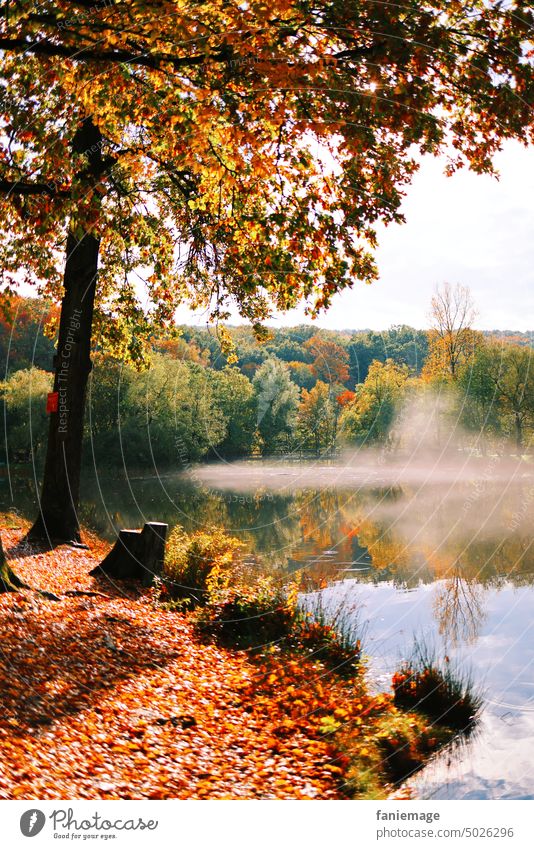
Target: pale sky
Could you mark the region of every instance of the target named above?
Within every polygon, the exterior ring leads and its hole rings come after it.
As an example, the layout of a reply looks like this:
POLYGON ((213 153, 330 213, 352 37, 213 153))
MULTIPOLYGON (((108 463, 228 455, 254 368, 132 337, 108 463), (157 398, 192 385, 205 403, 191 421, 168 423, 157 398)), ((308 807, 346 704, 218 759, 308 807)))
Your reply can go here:
MULTIPOLYGON (((516 142, 509 142, 495 160, 500 173, 500 179, 463 170, 449 178, 444 175, 444 161, 426 156, 407 193, 402 208, 407 224, 379 228, 379 250, 376 254, 381 278, 370 286, 360 283, 335 297, 330 310, 314 322, 317 326, 331 329, 360 328, 385 329, 394 324, 407 324, 420 328, 428 326, 427 314, 432 293, 436 285, 445 281, 469 286, 478 308, 477 328, 484 329, 534 330, 534 150, 525 148, 516 142)), ((278 317, 269 324, 288 327, 308 320, 300 308, 278 317)), ((178 314, 179 323, 201 323, 206 320, 184 309, 178 314)))
MULTIPOLYGON (((379 248, 376 254, 381 279, 369 286, 359 282, 334 298, 331 308, 314 322, 315 326, 331 329, 386 329, 395 324, 407 324, 417 328, 427 328, 430 299, 436 286, 445 281, 469 286, 478 309, 476 326, 481 329, 534 330, 534 148, 528 149, 516 142, 508 142, 495 160, 501 179, 462 170, 450 177, 444 175, 445 160, 426 156, 406 193, 402 208, 407 224, 378 228, 379 248)), ((275 326, 290 326, 309 321, 301 308, 278 316, 269 323, 275 326)), ((204 326, 206 317, 183 308, 177 312, 177 322, 204 326)), ((21 287, 21 294, 35 295, 31 288, 21 287)), ((231 323, 243 323, 236 311, 231 323)))

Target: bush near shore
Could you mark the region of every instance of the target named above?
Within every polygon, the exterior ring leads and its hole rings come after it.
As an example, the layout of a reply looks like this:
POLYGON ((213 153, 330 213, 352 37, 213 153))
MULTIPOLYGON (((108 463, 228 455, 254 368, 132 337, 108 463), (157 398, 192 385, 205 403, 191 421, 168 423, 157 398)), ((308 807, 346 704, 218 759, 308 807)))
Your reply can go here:
POLYGON ((332 769, 338 777, 344 794, 356 798, 381 798, 396 784, 424 765, 430 755, 453 739, 457 730, 468 725, 460 719, 469 715, 472 723, 480 705, 474 703, 468 682, 464 688, 461 678, 443 674, 430 662, 417 673, 404 667, 393 676, 393 693, 370 694, 366 685, 361 636, 341 616, 328 616, 318 597, 313 607, 300 605, 298 577, 287 584, 274 568, 270 574, 240 557, 243 544, 219 531, 188 534, 176 528, 169 538, 163 581, 155 592, 158 604, 185 608, 199 635, 226 647, 245 650, 258 666, 258 681, 249 697, 269 701, 270 708, 281 714, 288 729, 303 721, 317 741, 328 739, 333 748, 332 769), (432 683, 435 688, 423 691, 423 682, 432 683), (404 686, 406 672, 411 676, 406 693, 404 686))

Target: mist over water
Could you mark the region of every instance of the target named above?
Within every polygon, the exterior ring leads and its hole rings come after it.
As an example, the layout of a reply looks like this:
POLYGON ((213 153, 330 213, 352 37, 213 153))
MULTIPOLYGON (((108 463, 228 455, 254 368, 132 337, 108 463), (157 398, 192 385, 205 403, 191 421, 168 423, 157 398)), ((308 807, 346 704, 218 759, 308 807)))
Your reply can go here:
POLYGON ((454 487, 469 484, 487 485, 501 483, 513 484, 534 479, 534 456, 527 458, 517 454, 513 444, 504 438, 491 442, 481 433, 478 437, 466 432, 461 426, 450 399, 444 394, 427 393, 412 400, 401 410, 391 429, 387 444, 376 447, 365 445, 345 449, 336 460, 322 459, 307 462, 280 460, 216 463, 202 466, 189 473, 192 479, 214 488, 251 490, 262 487, 275 491, 281 491, 296 487, 319 489, 326 486, 345 487, 357 490, 369 487, 423 487, 439 485, 449 486, 452 494, 454 487))
POLYGON ((368 449, 361 449, 356 452, 345 451, 339 459, 291 463, 283 460, 259 461, 250 460, 200 466, 189 473, 191 479, 216 488, 249 491, 262 487, 280 491, 295 487, 318 488, 329 486, 364 488, 371 486, 394 487, 404 484, 414 486, 451 485, 482 481, 498 483, 534 480, 534 466, 519 458, 505 458, 490 454, 487 458, 458 454, 452 449, 445 451, 408 454, 404 452, 381 452, 368 449))
POLYGON ((534 455, 527 459, 517 454, 513 443, 503 438, 496 443, 489 442, 481 432, 477 438, 462 428, 451 398, 444 393, 427 392, 406 403, 394 422, 386 445, 375 447, 364 445, 345 449, 336 460, 321 459, 305 462, 285 459, 256 461, 224 462, 199 466, 188 474, 193 480, 214 488, 250 491, 263 486, 277 492, 296 487, 317 489, 330 486, 360 489, 375 486, 387 487, 447 485, 453 490, 454 486, 479 482, 487 484, 514 483, 534 480, 534 455))

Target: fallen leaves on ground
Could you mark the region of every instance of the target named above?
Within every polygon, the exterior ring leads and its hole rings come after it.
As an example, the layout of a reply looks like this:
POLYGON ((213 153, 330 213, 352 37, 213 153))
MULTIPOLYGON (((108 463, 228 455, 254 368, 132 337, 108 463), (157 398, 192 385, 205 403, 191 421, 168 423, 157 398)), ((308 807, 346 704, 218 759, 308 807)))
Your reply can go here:
POLYGON ((18 575, 32 586, 59 594, 72 590, 99 591, 115 597, 71 596, 54 601, 29 592, 0 594, 0 649, 3 707, 0 723, 0 798, 303 798, 335 798, 340 796, 331 773, 331 744, 308 737, 305 721, 282 736, 274 732, 282 720, 271 715, 268 702, 254 700, 255 682, 260 686, 262 671, 243 654, 200 643, 184 616, 151 607, 149 595, 125 598, 124 591, 87 575, 98 559, 92 552, 62 546, 48 553, 32 553, 28 547, 16 547, 24 529, 3 531, 5 551, 18 575))
POLYGON ((202 641, 187 616, 155 606, 151 592, 91 577, 89 573, 106 553, 106 545, 92 539, 92 551, 65 546, 39 553, 20 540, 26 526, 1 530, 7 557, 19 577, 31 587, 56 593, 57 601, 30 590, 0 595, 0 680, 4 704, 0 719, 0 799, 145 799, 337 799, 355 795, 386 796, 391 790, 391 757, 414 766, 442 742, 431 738, 420 718, 397 711, 389 694, 369 695, 362 673, 348 680, 331 672, 313 654, 295 656, 276 649, 256 657, 202 641))

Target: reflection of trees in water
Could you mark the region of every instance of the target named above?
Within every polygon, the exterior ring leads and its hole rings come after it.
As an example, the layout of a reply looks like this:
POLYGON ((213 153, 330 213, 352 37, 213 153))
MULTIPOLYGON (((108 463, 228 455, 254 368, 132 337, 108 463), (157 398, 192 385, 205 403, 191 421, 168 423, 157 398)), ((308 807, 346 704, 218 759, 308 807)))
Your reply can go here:
MULTIPOLYGON (((276 492, 263 488, 245 492, 199 486, 177 475, 162 478, 126 479, 104 477, 86 483, 81 510, 81 521, 112 540, 116 527, 138 527, 144 520, 159 520, 191 530, 197 528, 222 527, 245 540, 258 553, 292 569, 305 567, 331 580, 340 569, 354 568, 359 581, 392 581, 395 585, 409 588, 436 580, 456 581, 461 562, 461 579, 469 584, 465 594, 475 585, 498 587, 509 581, 516 585, 531 584, 534 573, 534 549, 527 508, 530 481, 505 491, 487 483, 477 488, 470 480, 451 489, 433 485, 419 489, 408 486, 351 490, 333 487, 276 492)), ((17 482, 16 506, 32 501, 30 512, 34 511, 32 481, 24 477, 17 482)))
POLYGON ((286 566, 290 571, 301 570, 314 582, 334 579, 339 571, 338 563, 343 557, 342 533, 340 529, 341 518, 339 513, 340 497, 334 488, 321 490, 303 490, 295 494, 293 504, 290 510, 296 536, 298 540, 297 544, 287 550, 286 566), (335 549, 335 556, 331 552, 335 549))
MULTIPOLYGON (((439 582, 434 603, 434 611, 442 634, 453 643, 473 640, 479 632, 485 618, 484 602, 485 588, 497 589, 509 582, 515 585, 531 584, 534 576, 534 547, 532 538, 510 531, 500 538, 498 521, 495 536, 492 525, 485 533, 461 526, 454 504, 443 503, 431 513, 432 519, 428 533, 410 533, 413 520, 409 504, 405 522, 402 513, 389 510, 389 505, 399 500, 398 492, 393 493, 391 498, 381 492, 350 494, 333 490, 326 490, 319 493, 302 493, 299 498, 303 539, 298 555, 302 563, 326 548, 336 548, 336 561, 317 563, 311 570, 328 578, 336 577, 337 563, 365 567, 356 573, 360 581, 374 582, 388 580, 399 586, 410 588, 423 583, 439 582), (385 511, 376 510, 377 499, 388 507, 385 511)), ((482 507, 480 526, 485 515, 482 507)))
POLYGON ((80 509, 80 522, 110 539, 114 538, 116 528, 138 527, 145 521, 163 521, 173 527, 179 524, 190 530, 202 527, 216 527, 226 524, 228 520, 226 505, 217 494, 207 489, 181 484, 177 486, 175 482, 164 479, 118 479, 108 480, 102 478, 90 482, 85 491, 80 509))
POLYGON ((314 546, 316 550, 332 549, 341 539, 342 535, 340 529, 341 518, 340 513, 340 494, 331 488, 312 492, 302 492, 297 495, 295 502, 298 510, 303 541, 314 546))
POLYGON ((516 534, 503 538, 473 538, 466 536, 459 537, 455 543, 445 547, 442 557, 445 562, 445 567, 437 570, 437 575, 445 577, 454 572, 458 562, 461 562, 462 575, 471 581, 475 581, 483 587, 500 588, 511 582, 515 586, 532 584, 534 576, 534 548, 532 539, 516 534))
POLYGON ((440 632, 453 645, 463 642, 471 642, 477 637, 481 626, 486 616, 483 606, 484 592, 480 584, 473 580, 464 576, 460 568, 454 574, 439 584, 434 600, 433 606, 440 632))
POLYGON ((274 565, 284 565, 287 561, 291 551, 300 543, 301 537, 299 514, 295 507, 293 496, 273 496, 264 493, 261 498, 254 504, 249 501, 245 504, 231 503, 231 527, 234 534, 246 540, 252 549, 272 560, 274 565))

